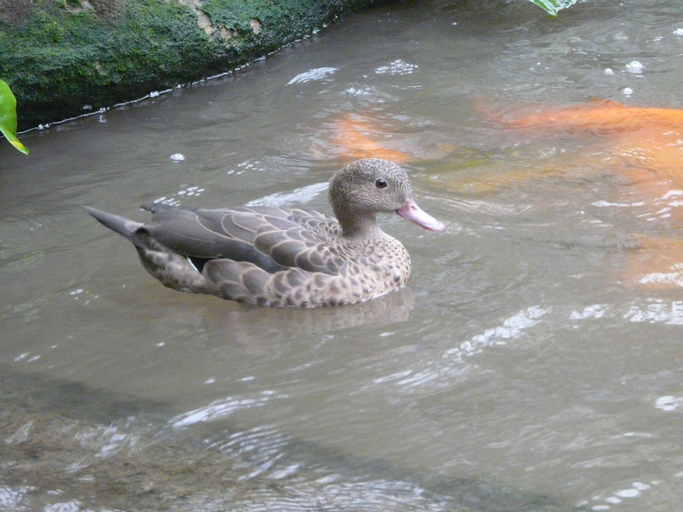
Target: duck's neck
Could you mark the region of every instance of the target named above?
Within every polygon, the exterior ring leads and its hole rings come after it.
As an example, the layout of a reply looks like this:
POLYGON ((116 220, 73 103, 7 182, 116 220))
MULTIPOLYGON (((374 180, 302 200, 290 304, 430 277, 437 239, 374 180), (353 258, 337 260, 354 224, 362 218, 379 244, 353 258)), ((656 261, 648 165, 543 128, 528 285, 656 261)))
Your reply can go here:
POLYGON ((338 211, 336 215, 342 228, 342 235, 345 239, 357 241, 381 236, 383 232, 376 222, 376 214, 373 212, 364 212, 360 214, 354 212, 338 211))

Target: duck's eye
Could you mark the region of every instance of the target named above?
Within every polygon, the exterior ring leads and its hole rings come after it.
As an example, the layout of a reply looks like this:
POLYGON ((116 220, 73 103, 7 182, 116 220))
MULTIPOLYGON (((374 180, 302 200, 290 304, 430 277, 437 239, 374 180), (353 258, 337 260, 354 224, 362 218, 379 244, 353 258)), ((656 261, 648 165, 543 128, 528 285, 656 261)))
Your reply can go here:
POLYGON ((388 185, 386 180, 382 178, 378 178, 375 182, 376 187, 380 189, 386 188, 387 186, 388 185))

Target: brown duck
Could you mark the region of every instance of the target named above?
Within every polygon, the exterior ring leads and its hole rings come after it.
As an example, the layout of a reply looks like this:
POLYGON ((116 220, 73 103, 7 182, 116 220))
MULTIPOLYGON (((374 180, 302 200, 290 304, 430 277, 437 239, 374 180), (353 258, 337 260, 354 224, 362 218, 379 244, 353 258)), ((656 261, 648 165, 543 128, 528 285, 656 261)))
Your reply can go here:
POLYGON ((145 268, 167 287, 182 291, 210 294, 226 299, 272 307, 313 307, 352 304, 373 299, 405 286, 410 274, 410 257, 404 246, 377 226, 376 213, 393 212, 429 230, 440 231, 444 225, 419 208, 414 199, 409 179, 404 169, 392 162, 378 159, 366 159, 351 163, 336 173, 330 181, 329 196, 337 220, 315 211, 266 207, 243 207, 231 209, 187 209, 158 204, 143 207, 154 215, 150 223, 142 223, 88 207, 87 211, 105 226, 119 233, 133 243, 145 268))

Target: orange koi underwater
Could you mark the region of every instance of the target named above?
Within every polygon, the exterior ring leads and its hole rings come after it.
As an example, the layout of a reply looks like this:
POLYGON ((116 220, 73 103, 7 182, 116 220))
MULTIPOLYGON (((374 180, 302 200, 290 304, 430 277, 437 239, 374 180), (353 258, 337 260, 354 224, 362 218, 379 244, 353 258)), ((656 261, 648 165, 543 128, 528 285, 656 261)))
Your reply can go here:
POLYGON ((334 127, 335 135, 334 142, 343 149, 343 158, 348 159, 378 158, 400 163, 404 163, 411 160, 411 156, 403 152, 385 147, 375 139, 386 135, 388 133, 367 117, 351 114, 347 114, 334 121, 334 127))
MULTIPOLYGON (((663 197, 673 189, 683 189, 683 109, 629 106, 609 100, 595 100, 584 104, 566 107, 538 107, 531 111, 501 114, 490 109, 480 102, 476 102, 475 107, 483 117, 507 129, 545 136, 562 133, 594 136, 601 154, 608 156, 599 167, 626 177, 630 182, 629 193, 635 192, 645 201, 653 202, 663 197)), ((622 277, 625 283, 650 288, 683 287, 683 240, 641 237, 637 237, 639 249, 631 251, 622 277)), ((349 158, 377 157, 401 163, 416 159, 409 153, 386 147, 377 140, 387 136, 386 131, 367 118, 346 114, 335 122, 336 135, 335 141, 349 158)), ((582 162, 586 157, 578 155, 565 167, 570 168, 583 167, 596 168, 595 162, 582 162)), ((683 228, 683 208, 674 207, 671 212, 671 220, 683 228)), ((515 177, 522 179, 531 179, 535 173, 526 171, 515 177)), ((538 177, 548 173, 547 169, 539 169, 538 177)), ((500 182, 512 183, 512 179, 500 182)))
MULTIPOLYGON (((588 103, 564 108, 542 108, 530 114, 515 117, 497 115, 481 110, 490 119, 510 129, 547 134, 561 132, 573 134, 597 136, 596 143, 600 145, 603 154, 610 155, 605 162, 609 170, 629 179, 639 198, 650 204, 666 196, 674 189, 683 189, 683 109, 642 107, 634 107, 607 100, 595 100, 588 103)), ((630 253, 622 276, 625 283, 649 288, 667 288, 683 286, 683 240, 636 236, 639 249, 630 253)), ((683 212, 681 208, 671 208, 671 220, 677 225, 683 226, 683 212)))
POLYGON ((518 129, 539 129, 543 128, 557 131, 586 133, 602 135, 656 128, 679 130, 683 130, 683 110, 668 108, 635 107, 608 100, 597 99, 584 104, 567 107, 542 107, 535 112, 522 116, 512 116, 499 114, 486 108, 481 101, 477 102, 477 109, 488 118, 508 127, 518 129))

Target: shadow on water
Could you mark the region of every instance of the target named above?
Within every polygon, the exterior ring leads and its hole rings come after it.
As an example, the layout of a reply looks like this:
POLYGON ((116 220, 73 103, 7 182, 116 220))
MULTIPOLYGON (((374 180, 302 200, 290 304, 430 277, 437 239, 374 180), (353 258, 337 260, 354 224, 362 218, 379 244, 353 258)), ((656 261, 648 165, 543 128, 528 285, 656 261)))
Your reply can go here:
POLYGON ((231 342, 252 348, 267 340, 270 347, 274 337, 283 340, 296 338, 301 336, 332 332, 369 325, 377 327, 408 321, 415 306, 415 298, 412 289, 405 288, 370 302, 336 308, 302 309, 297 310, 273 308, 260 308, 240 304, 226 314, 224 302, 213 302, 203 313, 203 318, 208 330, 215 332, 224 332, 229 335, 231 342))
POLYGON ((30 510, 54 496, 78 505, 155 510, 185 510, 189 507, 199 507, 203 510, 223 510, 226 505, 236 510, 303 510, 336 510, 359 492, 371 511, 392 504, 392 510, 412 510, 416 509, 501 512, 508 511, 556 512, 575 510, 548 497, 482 480, 449 478, 417 473, 382 459, 344 454, 321 444, 276 432, 280 458, 272 469, 305 466, 311 474, 323 473, 335 476, 307 482, 283 472, 279 478, 266 478, 255 473, 245 478, 245 468, 258 466, 258 451, 237 447, 228 449, 235 434, 249 429, 237 422, 224 421, 218 434, 213 424, 209 438, 202 433, 203 427, 187 429, 173 427, 173 415, 178 412, 172 404, 93 388, 74 381, 18 372, 7 365, 0 365, 0 411, 1 461, 0 466, 2 505, 14 499, 16 510, 30 510), (341 477, 345 495, 337 495, 334 482, 341 477))

